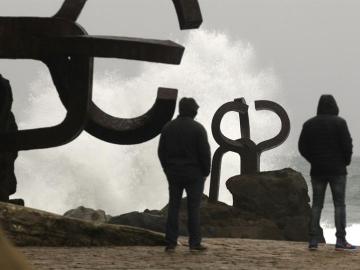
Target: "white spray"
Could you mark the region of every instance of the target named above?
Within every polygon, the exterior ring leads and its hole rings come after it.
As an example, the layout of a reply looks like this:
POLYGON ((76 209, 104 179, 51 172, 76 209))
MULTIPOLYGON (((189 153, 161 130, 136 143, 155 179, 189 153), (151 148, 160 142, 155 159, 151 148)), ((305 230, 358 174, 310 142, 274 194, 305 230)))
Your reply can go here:
MULTIPOLYGON (((199 113, 197 119, 207 128, 213 153, 217 146, 212 137, 210 130, 211 120, 216 110, 224 103, 239 97, 245 97, 251 108, 250 117, 253 139, 258 142, 276 135, 280 127, 280 122, 274 114, 265 112, 255 112, 253 100, 266 99, 277 101, 280 90, 275 76, 271 70, 259 70, 255 62, 255 53, 252 47, 239 41, 232 41, 225 34, 200 30, 190 32, 185 44, 186 50, 181 66, 175 66, 145 63, 140 63, 141 72, 139 76, 127 78, 115 72, 104 72, 102 76, 97 76, 94 85, 94 100, 105 111, 116 116, 125 117, 134 117, 147 111, 153 103, 158 86, 179 88, 179 98, 186 96, 194 97, 200 105, 199 113)), ((158 137, 146 143, 133 146, 122 146, 105 143, 83 132, 78 138, 68 145, 52 149, 22 152, 16 163, 16 172, 18 180, 18 193, 14 196, 24 198, 28 206, 59 213, 81 205, 93 208, 100 208, 113 215, 135 210, 158 209, 167 203, 167 184, 157 157, 157 149, 158 137)), ((19 127, 24 128, 57 124, 64 118, 65 111, 60 102, 47 72, 42 71, 30 87, 29 103, 25 109, 27 117, 19 120, 19 127)), ((225 186, 226 179, 240 172, 239 158, 234 154, 227 154, 223 160, 220 200, 232 204, 231 196, 225 186)), ((236 113, 230 113, 223 119, 222 131, 231 138, 239 138, 239 121, 236 113)), ((273 169, 266 160, 266 154, 261 169, 273 169)))

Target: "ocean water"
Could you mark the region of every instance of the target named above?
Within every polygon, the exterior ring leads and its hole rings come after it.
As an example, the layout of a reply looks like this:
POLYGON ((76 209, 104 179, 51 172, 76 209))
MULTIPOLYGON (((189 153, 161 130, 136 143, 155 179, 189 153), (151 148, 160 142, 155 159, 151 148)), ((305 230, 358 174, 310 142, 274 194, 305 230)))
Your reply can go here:
MULTIPOLYGON (((353 157, 351 165, 348 168, 348 172, 346 192, 347 229, 347 237, 348 241, 356 245, 360 245, 360 176, 360 157, 353 157)), ((328 243, 335 243, 336 239, 335 235, 334 214, 334 209, 330 187, 328 186, 326 191, 326 195, 321 220, 321 225, 324 230, 325 237, 328 243)), ((290 167, 302 173, 308 185, 310 200, 312 200, 312 190, 309 173, 310 169, 310 165, 301 156, 294 156, 294 157, 278 159, 284 161, 283 167, 290 167), (286 159, 287 164, 284 163, 286 159)))

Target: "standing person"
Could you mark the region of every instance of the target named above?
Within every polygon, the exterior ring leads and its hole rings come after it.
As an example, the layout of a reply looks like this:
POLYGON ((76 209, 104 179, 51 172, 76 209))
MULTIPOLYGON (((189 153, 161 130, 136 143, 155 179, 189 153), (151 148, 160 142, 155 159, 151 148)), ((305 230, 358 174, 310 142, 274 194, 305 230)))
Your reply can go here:
MULTIPOLYGON (((14 164, 18 154, 17 150, 12 152, 0 152, 0 202, 9 202, 9 196, 16 192, 17 182, 16 177, 14 171, 14 164)), ((12 94, 12 90, 9 81, 0 74, 0 132, 14 132, 18 130, 14 115, 11 110, 13 99, 12 94)), ((19 200, 15 200, 22 205, 23 201, 19 200)), ((11 202, 16 202, 13 199, 11 202)))
POLYGON ((206 130, 201 124, 194 120, 198 110, 199 106, 193 98, 182 98, 179 103, 179 116, 164 127, 161 134, 158 150, 158 155, 163 169, 167 177, 169 188, 169 201, 168 214, 166 228, 166 238, 167 244, 166 251, 174 251, 177 245, 178 231, 178 221, 179 211, 183 192, 185 188, 187 195, 188 227, 189 235, 189 247, 191 251, 196 250, 201 251, 207 249, 201 243, 200 218, 200 205, 204 187, 204 183, 210 172, 211 156, 206 130))
POLYGON ((311 165, 311 170, 310 172, 313 191, 312 212, 309 231, 309 249, 316 250, 318 246, 317 240, 319 235, 321 211, 323 207, 325 194, 328 183, 331 189, 335 211, 335 217, 336 235, 337 239, 335 249, 338 250, 354 250, 357 248, 347 242, 345 236, 346 218, 345 199, 346 179, 347 171, 346 166, 350 165, 352 153, 352 139, 347 126, 346 121, 338 116, 339 110, 333 95, 322 95, 319 101, 317 111, 317 115, 304 123, 302 131, 300 135, 298 147, 301 154, 311 165))

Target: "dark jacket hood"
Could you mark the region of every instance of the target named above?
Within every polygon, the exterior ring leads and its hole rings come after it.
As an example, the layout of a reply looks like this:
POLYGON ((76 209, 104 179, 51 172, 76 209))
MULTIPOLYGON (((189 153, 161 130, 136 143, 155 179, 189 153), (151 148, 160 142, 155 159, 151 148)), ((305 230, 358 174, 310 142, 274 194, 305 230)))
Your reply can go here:
POLYGON ((317 115, 338 115, 339 113, 339 109, 336 102, 335 98, 331 95, 322 95, 319 100, 317 111, 317 115))

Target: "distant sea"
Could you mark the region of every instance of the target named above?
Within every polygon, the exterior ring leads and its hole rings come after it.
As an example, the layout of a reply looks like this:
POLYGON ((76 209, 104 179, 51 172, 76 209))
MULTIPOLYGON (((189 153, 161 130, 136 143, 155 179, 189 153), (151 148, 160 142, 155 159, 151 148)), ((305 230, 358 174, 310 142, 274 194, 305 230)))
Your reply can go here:
MULTIPOLYGON (((348 168, 348 172, 346 192, 347 229, 347 240, 353 244, 360 245, 360 157, 353 157, 351 165, 348 168)), ((334 214, 334 210, 330 186, 328 186, 325 199, 323 211, 322 210, 321 225, 324 230, 325 237, 328 243, 335 243, 336 240, 335 235, 334 214)), ((309 173, 310 169, 310 165, 302 158, 298 156, 287 158, 287 163, 285 167, 290 167, 302 173, 308 185, 310 200, 312 200, 312 190, 309 173)))

